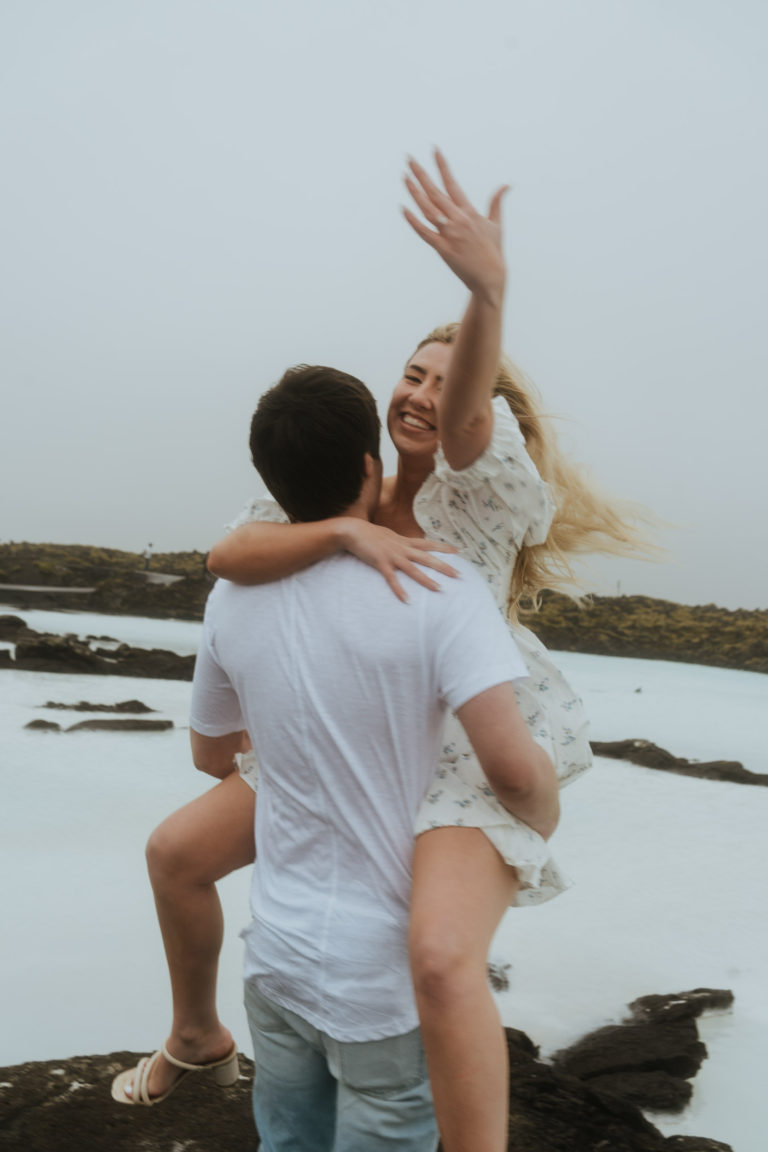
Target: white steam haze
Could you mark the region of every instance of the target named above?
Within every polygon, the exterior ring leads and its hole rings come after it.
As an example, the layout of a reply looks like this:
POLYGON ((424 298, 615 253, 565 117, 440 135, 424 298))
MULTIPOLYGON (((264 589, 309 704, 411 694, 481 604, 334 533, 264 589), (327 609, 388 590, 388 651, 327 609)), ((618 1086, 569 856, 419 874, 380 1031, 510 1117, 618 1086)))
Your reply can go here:
POLYGON ((768 8, 752 0, 377 0, 66 0, 6 0, 0 11, 0 252, 0 373, 3 426, 0 472, 0 538, 163 550, 207 548, 258 485, 247 454, 247 425, 258 396, 291 362, 329 363, 363 377, 383 407, 407 355, 433 324, 460 317, 465 292, 398 215, 406 153, 427 160, 433 143, 441 145, 470 196, 483 206, 498 183, 515 185, 504 206, 509 274, 505 346, 539 386, 568 446, 609 490, 646 503, 673 526, 665 534, 670 560, 660 565, 603 561, 595 567, 603 588, 734 607, 768 607, 763 499, 768 486, 765 310, 768 244, 765 226, 768 8))

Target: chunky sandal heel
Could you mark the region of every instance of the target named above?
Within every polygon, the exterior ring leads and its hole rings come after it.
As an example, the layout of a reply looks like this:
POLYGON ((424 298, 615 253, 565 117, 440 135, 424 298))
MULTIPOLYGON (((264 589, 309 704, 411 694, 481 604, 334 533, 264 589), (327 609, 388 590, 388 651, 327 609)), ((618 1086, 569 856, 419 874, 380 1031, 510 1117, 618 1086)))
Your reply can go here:
POLYGON ((213 1070, 214 1079, 217 1084, 223 1087, 227 1087, 233 1085, 239 1078, 240 1073, 238 1057, 235 1051, 225 1064, 215 1067, 213 1070))

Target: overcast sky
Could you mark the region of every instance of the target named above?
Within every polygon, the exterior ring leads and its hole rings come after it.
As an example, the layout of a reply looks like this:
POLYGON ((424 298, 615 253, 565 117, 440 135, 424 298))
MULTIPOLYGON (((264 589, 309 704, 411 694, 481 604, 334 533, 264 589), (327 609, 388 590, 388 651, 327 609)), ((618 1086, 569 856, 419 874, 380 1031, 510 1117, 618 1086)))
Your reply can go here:
POLYGON ((26 0, 5 0, 0 7, 0 253, 0 369, 3 427, 0 449, 0 539, 104 544, 131 549, 207 549, 258 485, 247 453, 247 426, 258 396, 294 361, 329 363, 362 376, 383 405, 414 345, 434 324, 461 316, 464 292, 399 216, 405 154, 424 158, 440 143, 469 194, 483 206, 498 183, 513 183, 504 218, 510 277, 505 329, 506 348, 538 385, 567 445, 611 491, 643 501, 671 523, 667 564, 603 563, 596 567, 602 588, 733 607, 768 607, 766 428, 768 424, 766 146, 768 8, 757 0, 26 0))

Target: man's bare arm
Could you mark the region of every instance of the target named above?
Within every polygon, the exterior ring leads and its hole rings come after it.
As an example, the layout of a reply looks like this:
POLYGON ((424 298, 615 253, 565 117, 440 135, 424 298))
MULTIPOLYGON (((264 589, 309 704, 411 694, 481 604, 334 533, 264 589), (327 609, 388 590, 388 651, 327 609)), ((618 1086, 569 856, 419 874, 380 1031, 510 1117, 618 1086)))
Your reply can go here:
POLYGON ((491 787, 499 801, 511 812, 546 839, 553 835, 559 820, 559 800, 557 776, 549 756, 535 743, 518 707, 512 684, 508 682, 494 687, 473 698, 458 710, 457 715, 465 730, 491 787))
POLYGON ((206 736, 190 728, 190 738, 193 761, 197 769, 219 779, 223 778, 235 770, 234 757, 236 753, 247 751, 251 746, 247 731, 240 731, 217 737, 206 736))

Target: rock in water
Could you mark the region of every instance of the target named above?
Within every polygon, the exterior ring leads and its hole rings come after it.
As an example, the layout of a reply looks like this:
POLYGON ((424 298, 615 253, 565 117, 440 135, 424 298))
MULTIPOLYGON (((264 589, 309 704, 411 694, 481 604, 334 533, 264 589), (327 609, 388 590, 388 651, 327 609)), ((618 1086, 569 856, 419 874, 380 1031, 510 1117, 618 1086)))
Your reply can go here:
POLYGON ((23 636, 35 635, 34 631, 29 629, 25 621, 21 618, 17 616, 9 614, 4 614, 0 616, 0 640, 15 642, 23 636))
POLYGON ((68 637, 48 636, 19 641, 16 646, 15 657, 15 668, 28 671, 56 672, 86 674, 100 673, 103 669, 103 663, 90 649, 88 645, 68 637))
POLYGON ((699 988, 690 991, 675 994, 661 995, 652 994, 638 998, 629 1004, 631 1017, 636 1020, 652 1020, 658 1022, 665 1022, 675 1019, 695 1019, 705 1011, 727 1010, 732 1007, 734 1000, 731 990, 699 988))
POLYGON ((172 729, 174 725, 172 720, 148 720, 136 718, 130 719, 93 719, 81 721, 67 728, 66 732, 85 731, 111 731, 124 732, 129 731, 133 732, 166 731, 172 729))
POLYGON ((181 656, 173 652, 161 649, 144 650, 121 644, 116 650, 99 649, 93 650, 75 637, 37 636, 31 639, 20 640, 16 645, 14 668, 31 671, 124 676, 176 680, 192 680, 195 656, 181 656))
POLYGON ((95 703, 83 701, 73 704, 49 701, 41 707, 57 710, 68 710, 84 712, 108 712, 142 714, 156 711, 140 701, 134 699, 113 704, 95 703))
POLYGON ((654 1071, 685 1079, 695 1076, 707 1054, 705 1046, 699 1039, 695 1023, 690 1020, 675 1020, 662 1023, 638 1023, 611 1025, 596 1030, 569 1048, 554 1055, 552 1064, 560 1071, 590 1081, 603 1075, 627 1071, 635 1073, 654 1071))
POLYGON ((694 1077, 707 1055, 706 1046, 699 1040, 695 1020, 703 1011, 731 1007, 734 995, 728 990, 696 989, 683 993, 641 997, 630 1004, 630 1017, 621 1024, 604 1027, 589 1034, 567 1049, 553 1055, 553 1064, 559 1071, 576 1076, 601 1091, 608 1091, 644 1109, 662 1112, 681 1112, 690 1100, 693 1087, 687 1082, 694 1077))
POLYGON ((674 756, 666 750, 645 739, 629 739, 619 741, 603 742, 591 741, 591 748, 595 755, 632 762, 641 766, 668 771, 672 773, 706 779, 763 786, 768 786, 768 774, 760 774, 749 771, 739 762, 722 761, 706 762, 690 761, 684 758, 674 756))

